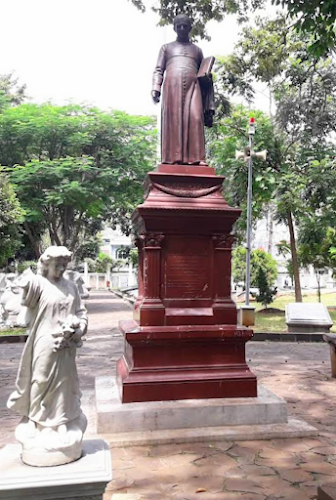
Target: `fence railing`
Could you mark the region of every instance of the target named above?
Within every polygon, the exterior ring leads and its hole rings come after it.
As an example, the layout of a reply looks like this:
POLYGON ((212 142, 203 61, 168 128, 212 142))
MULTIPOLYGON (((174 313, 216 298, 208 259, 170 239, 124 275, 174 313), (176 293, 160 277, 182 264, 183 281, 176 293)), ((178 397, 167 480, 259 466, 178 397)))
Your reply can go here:
POLYGON ((132 285, 136 284, 137 280, 135 274, 131 275, 127 272, 119 272, 115 273, 93 273, 81 274, 87 287, 92 290, 103 290, 125 288, 132 285))

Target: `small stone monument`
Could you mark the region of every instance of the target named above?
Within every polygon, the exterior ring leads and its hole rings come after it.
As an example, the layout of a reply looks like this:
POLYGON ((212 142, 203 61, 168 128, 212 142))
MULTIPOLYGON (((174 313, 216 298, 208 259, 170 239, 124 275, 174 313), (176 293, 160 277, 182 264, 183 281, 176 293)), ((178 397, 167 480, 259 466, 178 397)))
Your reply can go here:
POLYGON ((287 323, 289 333, 328 333, 333 322, 325 305, 318 303, 291 303, 286 306, 286 325, 287 323))

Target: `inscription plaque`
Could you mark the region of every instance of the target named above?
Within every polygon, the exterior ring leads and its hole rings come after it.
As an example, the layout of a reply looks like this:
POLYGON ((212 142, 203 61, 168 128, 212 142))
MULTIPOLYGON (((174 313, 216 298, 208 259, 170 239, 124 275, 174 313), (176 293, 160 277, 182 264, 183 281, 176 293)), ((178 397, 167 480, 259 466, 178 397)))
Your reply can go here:
POLYGON ((165 298, 211 298, 211 284, 210 265, 211 259, 209 259, 210 247, 209 241, 205 240, 196 240, 185 238, 170 238, 167 242, 165 257, 165 298))

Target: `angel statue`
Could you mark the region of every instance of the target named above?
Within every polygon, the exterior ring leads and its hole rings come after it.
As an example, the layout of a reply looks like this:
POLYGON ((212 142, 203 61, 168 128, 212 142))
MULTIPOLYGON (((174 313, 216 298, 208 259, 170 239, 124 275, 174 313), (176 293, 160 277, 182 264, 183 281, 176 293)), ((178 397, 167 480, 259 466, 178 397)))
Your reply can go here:
POLYGON ((29 325, 29 335, 21 359, 16 382, 16 389, 11 395, 7 403, 8 407, 20 413, 23 417, 15 432, 16 439, 22 444, 22 459, 24 463, 34 466, 51 466, 65 464, 80 458, 82 451, 82 440, 87 424, 87 420, 81 409, 80 402, 81 395, 76 365, 76 349, 80 347, 87 328, 87 312, 81 301, 76 285, 63 276, 72 253, 64 246, 51 246, 40 256, 37 276, 30 271, 25 271, 16 282, 23 289, 22 304, 26 306, 29 325))

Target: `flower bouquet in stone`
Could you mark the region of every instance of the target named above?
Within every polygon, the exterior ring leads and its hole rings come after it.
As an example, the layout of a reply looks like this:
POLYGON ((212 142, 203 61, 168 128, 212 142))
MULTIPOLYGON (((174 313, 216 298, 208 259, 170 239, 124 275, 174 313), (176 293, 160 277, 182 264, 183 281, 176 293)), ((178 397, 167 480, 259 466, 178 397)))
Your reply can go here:
POLYGON ((78 348, 82 347, 84 338, 83 337, 83 333, 80 328, 80 320, 75 316, 69 316, 64 323, 61 324, 60 330, 59 330, 52 334, 54 338, 54 347, 53 351, 56 352, 62 349, 67 348, 74 346, 78 348))

